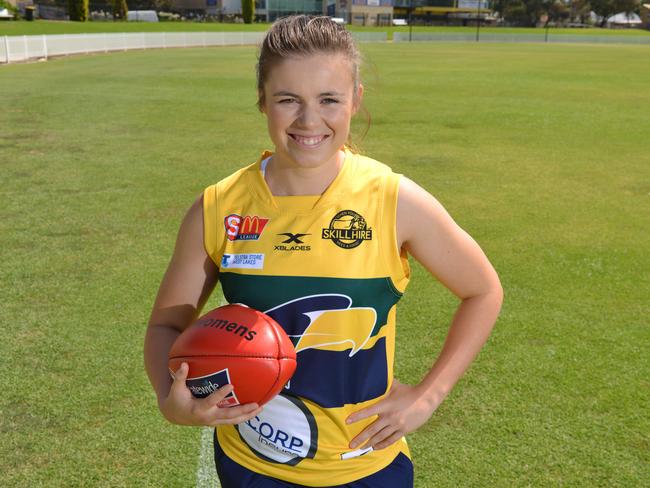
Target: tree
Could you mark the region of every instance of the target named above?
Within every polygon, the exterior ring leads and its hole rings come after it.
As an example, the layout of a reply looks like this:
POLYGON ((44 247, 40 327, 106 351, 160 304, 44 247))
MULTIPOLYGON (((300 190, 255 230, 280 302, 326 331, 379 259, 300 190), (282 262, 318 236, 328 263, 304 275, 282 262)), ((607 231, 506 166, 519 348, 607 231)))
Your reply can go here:
POLYGON ((590 4, 592 9, 598 16, 602 17, 601 27, 605 26, 607 19, 612 15, 616 13, 616 8, 613 0, 590 0, 590 4))
POLYGON ((502 13, 504 20, 510 24, 516 25, 527 26, 529 25, 529 21, 528 10, 526 4, 521 0, 516 0, 507 2, 502 13))
POLYGON ((615 4, 618 12, 624 12, 629 14, 634 12, 638 14, 640 11, 641 2, 638 0, 615 0, 615 4))
POLYGON ((89 0, 68 0, 68 14, 71 20, 84 22, 88 20, 89 10, 89 0))
POLYGON ((253 22, 255 9, 255 0, 241 0, 242 8, 242 15, 245 23, 250 24, 253 22))
MULTIPOLYGON (((491 0, 491 9, 501 15, 507 23, 512 25, 533 27, 537 26, 540 20, 546 19, 546 25, 550 22, 558 23, 568 20, 571 16, 571 12, 566 0, 491 0)), ((586 15, 589 11, 587 0, 574 0, 582 3, 587 6, 586 15)), ((636 0, 615 0, 618 1, 638 1, 636 0)))
POLYGON ((493 0, 491 3, 492 10, 500 14, 508 24, 522 26, 535 27, 540 18, 546 11, 544 4, 545 0, 493 0))
POLYGON ((159 12, 161 11, 166 12, 170 12, 174 11, 174 0, 152 0, 152 6, 151 4, 152 9, 153 9, 159 12))
POLYGON ((609 17, 620 12, 630 13, 638 10, 640 5, 640 0, 590 0, 591 8, 597 15, 602 17, 601 27, 605 26, 609 17))
POLYGON ((572 0, 569 5, 570 11, 570 16, 571 20, 576 21, 582 24, 586 24, 589 17, 590 12, 592 9, 590 5, 589 0, 572 0))
POLYGON ((126 0, 113 0, 113 18, 114 20, 118 19, 125 20, 127 19, 128 7, 126 0))
POLYGON ((567 6, 562 0, 552 0, 545 3, 545 9, 547 13, 547 17, 546 26, 552 21, 556 25, 565 21, 569 19, 571 15, 570 9, 567 6))

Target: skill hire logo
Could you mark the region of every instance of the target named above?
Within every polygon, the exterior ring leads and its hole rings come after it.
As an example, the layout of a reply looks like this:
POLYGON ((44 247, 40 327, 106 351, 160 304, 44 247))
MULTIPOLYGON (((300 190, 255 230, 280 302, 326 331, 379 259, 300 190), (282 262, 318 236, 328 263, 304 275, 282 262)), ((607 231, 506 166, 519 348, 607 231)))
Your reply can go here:
POLYGON ((243 217, 237 214, 231 214, 224 218, 224 224, 227 236, 230 241, 241 240, 249 241, 250 240, 258 240, 269 220, 268 218, 262 218, 258 216, 251 216, 247 215, 243 217))
POLYGON ((358 247, 363 241, 372 239, 372 229, 367 227, 365 219, 359 214, 351 210, 343 210, 335 215, 331 221, 328 228, 322 229, 322 238, 330 240, 340 247, 346 249, 350 249, 358 247))

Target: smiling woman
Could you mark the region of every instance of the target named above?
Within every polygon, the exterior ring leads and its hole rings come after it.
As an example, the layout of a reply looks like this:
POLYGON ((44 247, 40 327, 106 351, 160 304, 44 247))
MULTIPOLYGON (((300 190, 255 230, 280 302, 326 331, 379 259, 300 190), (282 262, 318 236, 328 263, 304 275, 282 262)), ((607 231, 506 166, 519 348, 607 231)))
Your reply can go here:
POLYGON ((427 192, 380 162, 353 152, 348 145, 351 119, 360 106, 364 90, 358 75, 358 54, 350 33, 327 17, 293 16, 275 22, 261 46, 258 68, 258 106, 266 117, 274 152, 265 151, 256 161, 206 189, 190 209, 181 225, 176 247, 153 308, 145 342, 146 367, 163 415, 174 424, 217 426, 214 445, 216 466, 223 488, 272 487, 412 488, 413 468, 405 435, 424 425, 473 360, 488 337, 500 309, 502 293, 498 277, 478 245, 427 192), (297 371, 282 392, 261 409, 255 404, 224 408, 218 406, 229 391, 221 389, 202 399, 193 398, 186 385, 188 367, 183 363, 171 380, 167 370, 167 355, 174 340, 196 318, 218 281, 227 302, 244 304, 268 314, 289 334, 297 351, 297 371), (426 376, 416 386, 403 385, 393 378, 396 328, 396 306, 410 280, 409 253, 461 300, 440 355, 426 376))
POLYGON ((319 195, 330 185, 343 163, 343 154, 340 150, 349 140, 351 118, 360 108, 363 90, 359 75, 360 55, 349 33, 336 23, 323 21, 315 18, 311 23, 277 22, 261 44, 258 66, 258 108, 266 114, 270 138, 275 146, 272 169, 266 174, 272 192, 277 195, 319 195), (317 170, 320 174, 318 178, 291 177, 305 174, 301 169, 317 170))
POLYGON ((271 164, 267 169, 267 181, 272 193, 276 195, 320 195, 331 183, 343 165, 344 153, 340 150, 348 139, 351 119, 358 108, 363 91, 362 84, 355 85, 350 62, 342 55, 315 54, 307 57, 286 59, 277 63, 264 87, 262 110, 266 115, 269 134, 276 149, 271 164))

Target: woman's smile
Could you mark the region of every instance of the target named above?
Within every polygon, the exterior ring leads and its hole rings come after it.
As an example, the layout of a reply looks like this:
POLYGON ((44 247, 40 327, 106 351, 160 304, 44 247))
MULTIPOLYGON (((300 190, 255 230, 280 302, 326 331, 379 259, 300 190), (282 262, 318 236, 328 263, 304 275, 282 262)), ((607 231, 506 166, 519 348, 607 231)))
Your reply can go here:
POLYGON ((304 147, 313 148, 318 147, 321 143, 329 137, 328 135, 321 135, 309 136, 301 135, 293 133, 289 133, 289 136, 299 145, 304 147))

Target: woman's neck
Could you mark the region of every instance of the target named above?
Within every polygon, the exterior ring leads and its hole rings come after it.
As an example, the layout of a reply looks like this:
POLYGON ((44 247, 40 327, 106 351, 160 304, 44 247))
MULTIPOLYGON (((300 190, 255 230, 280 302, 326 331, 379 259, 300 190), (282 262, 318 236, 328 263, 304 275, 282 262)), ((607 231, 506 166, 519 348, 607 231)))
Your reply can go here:
POLYGON ((294 165, 286 164, 279 158, 272 156, 266 167, 265 176, 265 180, 272 194, 278 196, 322 195, 335 179, 343 166, 345 159, 345 152, 339 151, 336 158, 332 162, 316 167, 301 167, 294 165))

